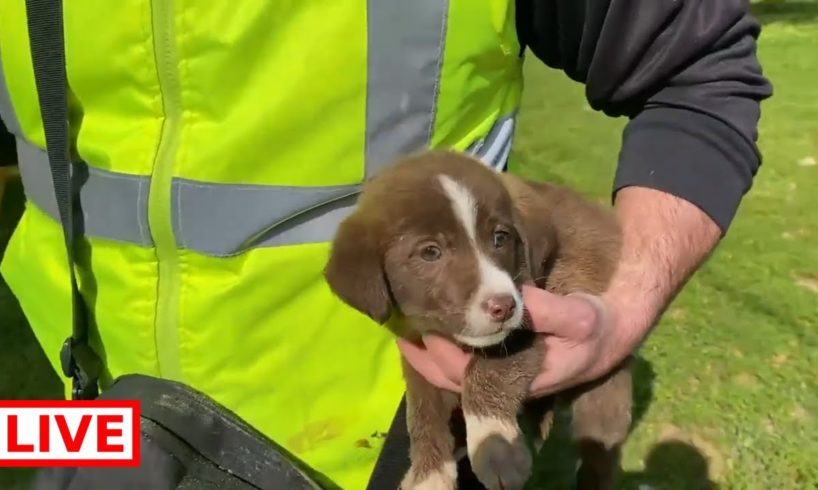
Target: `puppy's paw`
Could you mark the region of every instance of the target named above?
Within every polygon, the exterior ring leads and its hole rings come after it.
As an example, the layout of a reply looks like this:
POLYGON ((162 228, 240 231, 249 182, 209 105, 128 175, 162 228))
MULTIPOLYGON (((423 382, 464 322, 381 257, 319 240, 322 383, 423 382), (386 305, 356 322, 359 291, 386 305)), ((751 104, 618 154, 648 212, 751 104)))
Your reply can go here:
POLYGON ((442 467, 429 471, 420 471, 413 465, 405 476, 400 486, 400 490, 456 490, 457 471, 456 464, 453 460, 445 463, 442 467))
POLYGON ((515 421, 508 421, 490 417, 466 416, 468 452, 472 469, 475 475, 488 490, 518 490, 524 487, 531 474, 532 468, 532 459, 530 451, 526 446, 521 432, 515 421))

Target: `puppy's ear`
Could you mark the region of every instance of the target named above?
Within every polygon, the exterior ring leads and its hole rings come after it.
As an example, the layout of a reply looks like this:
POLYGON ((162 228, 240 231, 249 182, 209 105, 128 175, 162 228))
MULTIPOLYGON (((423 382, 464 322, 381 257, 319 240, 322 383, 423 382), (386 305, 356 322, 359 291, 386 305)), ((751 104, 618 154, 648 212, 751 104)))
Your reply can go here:
POLYGON ((383 267, 383 250, 377 232, 361 213, 355 213, 341 223, 332 244, 329 259, 324 271, 324 275, 332 291, 345 303, 368 316, 380 324, 386 323, 391 313, 391 303, 383 267))
POLYGON ((519 239, 516 245, 515 253, 520 266, 520 282, 526 282, 534 280, 537 274, 536 259, 532 253, 530 239, 530 229, 525 223, 519 210, 515 207, 512 212, 513 224, 517 235, 519 239))
POLYGON ((520 253, 525 257, 526 265, 524 273, 530 275, 529 279, 538 282, 546 273, 547 263, 550 257, 555 251, 557 239, 555 230, 547 216, 534 213, 529 209, 520 207, 515 209, 514 215, 515 227, 522 241, 520 253))
POLYGON ((512 198, 513 203, 512 216, 515 228, 520 239, 518 254, 524 261, 521 277, 522 281, 531 280, 539 281, 545 273, 545 264, 556 247, 556 232, 551 222, 548 210, 544 205, 544 196, 539 194, 537 190, 526 181, 512 174, 504 173, 501 177, 512 198))

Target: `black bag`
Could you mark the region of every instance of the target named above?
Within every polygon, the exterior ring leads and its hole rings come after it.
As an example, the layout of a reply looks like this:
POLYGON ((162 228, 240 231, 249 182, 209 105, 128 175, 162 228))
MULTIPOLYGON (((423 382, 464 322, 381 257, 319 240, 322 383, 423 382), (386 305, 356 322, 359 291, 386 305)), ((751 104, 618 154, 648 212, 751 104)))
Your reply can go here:
POLYGON ((90 467, 73 468, 67 467, 40 469, 34 484, 34 489, 51 490, 139 489, 166 490, 186 488, 207 490, 212 489, 246 490, 253 489, 317 489, 321 488, 304 469, 299 468, 286 454, 271 441, 209 398, 180 383, 134 374, 119 377, 98 399, 140 401, 140 466, 135 468, 90 467))
MULTIPOLYGON (((62 6, 61 0, 26 0, 30 44, 51 172, 66 246, 71 283, 72 309, 72 335, 65 341, 60 354, 63 373, 72 380, 72 399, 135 399, 140 401, 140 466, 136 468, 59 467, 42 469, 36 474, 34 488, 38 490, 181 489, 316 489, 329 487, 322 477, 299 463, 295 458, 233 413, 203 394, 181 383, 131 373, 117 379, 99 396, 98 385, 102 364, 99 357, 88 344, 87 315, 74 272, 75 236, 82 233, 75 218, 76 198, 73 191, 71 158, 69 154, 67 96, 62 6)), ((404 402, 400 404, 368 488, 381 490, 397 488, 408 465, 408 439, 406 431, 404 402)))

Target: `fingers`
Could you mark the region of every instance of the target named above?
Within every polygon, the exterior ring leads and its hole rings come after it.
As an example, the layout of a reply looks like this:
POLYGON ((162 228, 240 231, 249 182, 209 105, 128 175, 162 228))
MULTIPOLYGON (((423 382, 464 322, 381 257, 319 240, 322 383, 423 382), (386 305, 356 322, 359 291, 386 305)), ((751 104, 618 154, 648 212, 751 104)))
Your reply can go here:
POLYGON ((564 342, 558 337, 547 337, 543 339, 545 350, 548 354, 544 360, 542 369, 529 386, 529 397, 539 397, 553 394, 559 391, 559 386, 566 375, 566 370, 569 359, 568 353, 564 342))
POLYGON ((546 341, 546 348, 552 358, 546 361, 542 371, 536 376, 530 385, 529 392, 529 397, 538 397, 552 395, 578 383, 578 377, 576 372, 571 368, 572 362, 570 349, 566 349, 565 343, 557 341, 550 345, 546 341))
POLYGON ((546 354, 542 369, 532 382, 529 389, 529 396, 535 397, 549 395, 556 393, 602 376, 612 366, 609 362, 609 356, 600 353, 600 346, 604 345, 599 338, 594 338, 581 342, 575 342, 571 339, 566 339, 556 336, 546 336, 543 340, 546 354))
POLYGON ((597 323, 600 319, 602 301, 596 301, 594 296, 577 293, 566 296, 558 295, 535 287, 523 286, 522 290, 524 303, 531 317, 533 329, 538 332, 578 340, 582 340, 593 334, 597 323))
POLYGON ((427 349, 414 343, 399 337, 396 341, 401 353, 408 363, 422 376, 430 383, 439 388, 456 392, 461 392, 461 386, 451 380, 443 371, 438 364, 435 357, 431 355, 427 349))
POLYGON ((530 387, 528 395, 531 398, 538 398, 555 394, 574 385, 557 381, 553 376, 548 373, 543 373, 535 378, 530 387))
POLYGON ((471 356, 463 351, 462 349, 452 342, 440 336, 431 334, 423 337, 423 341, 429 353, 433 358, 446 377, 451 381, 461 385, 463 380, 468 363, 470 362, 471 356))

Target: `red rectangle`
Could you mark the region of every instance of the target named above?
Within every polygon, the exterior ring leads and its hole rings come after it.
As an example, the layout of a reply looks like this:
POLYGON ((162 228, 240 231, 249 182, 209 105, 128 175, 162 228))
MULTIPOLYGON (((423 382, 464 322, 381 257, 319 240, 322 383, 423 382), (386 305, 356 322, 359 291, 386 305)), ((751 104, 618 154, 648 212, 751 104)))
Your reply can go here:
POLYGON ((135 467, 140 464, 139 401, 133 400, 0 400, 0 467, 70 466, 135 467))

